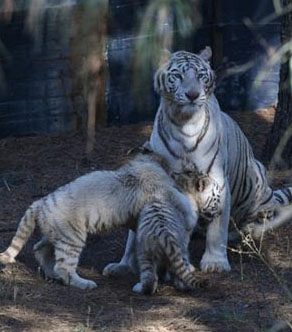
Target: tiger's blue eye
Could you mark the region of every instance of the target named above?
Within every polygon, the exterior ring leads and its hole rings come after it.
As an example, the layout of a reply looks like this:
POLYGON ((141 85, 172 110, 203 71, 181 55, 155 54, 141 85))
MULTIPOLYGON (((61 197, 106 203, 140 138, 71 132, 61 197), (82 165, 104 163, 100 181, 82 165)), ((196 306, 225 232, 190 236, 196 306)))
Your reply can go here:
POLYGON ((182 79, 182 75, 178 73, 174 73, 176 74, 173 74, 176 78, 181 79, 182 79))
POLYGON ((204 75, 203 73, 198 73, 198 75, 197 75, 199 79, 201 79, 205 76, 204 75))

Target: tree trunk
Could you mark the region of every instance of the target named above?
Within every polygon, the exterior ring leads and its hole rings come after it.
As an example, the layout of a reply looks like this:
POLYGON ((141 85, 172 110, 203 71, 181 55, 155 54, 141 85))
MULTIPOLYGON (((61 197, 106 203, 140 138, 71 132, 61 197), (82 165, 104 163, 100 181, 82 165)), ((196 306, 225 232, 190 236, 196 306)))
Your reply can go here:
MULTIPOLYGON (((283 56, 280 72, 280 79, 277 110, 275 116, 275 120, 270 134, 267 140, 266 151, 266 156, 269 161, 270 159, 270 168, 287 168, 292 166, 292 90, 291 81, 292 59, 291 44, 290 47, 283 56)), ((292 40, 292 10, 282 16, 281 21, 281 37, 282 47, 292 40)), ((285 9, 287 6, 292 7, 292 0, 282 0, 282 4, 285 9)))

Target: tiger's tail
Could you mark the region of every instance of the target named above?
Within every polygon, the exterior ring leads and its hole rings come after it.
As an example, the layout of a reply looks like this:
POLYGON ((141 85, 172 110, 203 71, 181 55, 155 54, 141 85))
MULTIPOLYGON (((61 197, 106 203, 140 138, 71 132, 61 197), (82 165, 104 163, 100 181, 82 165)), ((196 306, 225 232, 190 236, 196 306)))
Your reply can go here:
POLYGON ((292 187, 284 187, 273 191, 273 195, 278 204, 284 206, 288 205, 292 203, 292 187))
POLYGON ((15 262, 15 258, 19 253, 22 249, 35 229, 38 213, 37 205, 38 207, 38 202, 35 202, 28 208, 24 215, 21 219, 15 235, 14 236, 9 247, 2 253, 0 253, 0 263, 4 264, 13 263, 15 262))
POLYGON ((177 280, 176 285, 179 288, 184 289, 188 289, 192 290, 198 288, 207 286, 208 283, 206 279, 201 279, 197 278, 194 272, 195 270, 194 266, 189 262, 188 258, 183 255, 181 248, 176 238, 173 234, 168 233, 166 237, 160 239, 160 244, 165 253, 169 260, 171 269, 179 280, 177 280))
POLYGON ((271 222, 263 224, 254 223, 247 225, 247 230, 251 233, 254 238, 258 239, 266 232, 277 228, 282 225, 292 221, 292 206, 291 204, 289 205, 281 206, 281 208, 277 210, 277 214, 273 220, 271 222))

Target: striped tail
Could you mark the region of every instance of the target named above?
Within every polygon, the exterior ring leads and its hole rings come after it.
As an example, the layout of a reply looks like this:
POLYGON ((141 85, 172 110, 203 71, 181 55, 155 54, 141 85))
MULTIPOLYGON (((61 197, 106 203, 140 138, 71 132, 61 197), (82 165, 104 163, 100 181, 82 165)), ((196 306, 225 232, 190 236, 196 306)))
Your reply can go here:
POLYGON ((15 258, 21 250, 26 243, 33 232, 35 228, 36 224, 37 214, 36 201, 28 209, 22 218, 17 229, 16 233, 11 242, 10 246, 4 252, 0 254, 0 263, 4 264, 13 263, 15 262, 15 258))
POLYGON ((173 235, 168 233, 165 239, 161 239, 161 246, 169 260, 172 269, 178 279, 175 283, 178 288, 183 289, 189 289, 191 290, 196 288, 203 287, 207 286, 207 279, 198 280, 194 273, 195 269, 192 264, 189 263, 188 258, 184 258, 180 247, 176 239, 173 235))
POLYGON ((279 204, 283 206, 288 205, 291 203, 292 203, 292 187, 284 187, 277 190, 273 191, 273 194, 275 199, 279 204))
POLYGON ((291 205, 282 206, 278 209, 277 214, 273 220, 271 222, 262 224, 255 223, 249 224, 247 230, 251 233, 254 238, 259 239, 263 234, 265 232, 269 230, 275 229, 284 224, 292 221, 292 205, 290 204, 291 205))

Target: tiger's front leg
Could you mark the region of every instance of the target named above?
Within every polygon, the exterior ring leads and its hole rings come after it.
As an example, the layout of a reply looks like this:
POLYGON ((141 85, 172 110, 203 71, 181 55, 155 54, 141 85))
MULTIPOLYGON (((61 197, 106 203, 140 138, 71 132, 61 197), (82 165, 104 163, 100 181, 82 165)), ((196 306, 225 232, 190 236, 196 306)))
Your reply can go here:
POLYGON ((120 262, 118 263, 111 263, 107 265, 104 269, 102 273, 104 276, 115 277, 122 277, 130 273, 133 273, 138 275, 138 268, 136 258, 135 250, 136 234, 131 229, 128 234, 128 235, 125 252, 120 262))
POLYGON ((228 229, 230 214, 230 200, 231 200, 229 188, 227 179, 225 182, 225 186, 222 192, 222 209, 221 207, 222 214, 219 216, 214 218, 214 220, 208 225, 206 237, 206 246, 204 254, 200 263, 201 269, 206 272, 211 270, 211 272, 216 271, 220 272, 227 271, 227 272, 231 270, 228 260, 227 255, 228 229))

